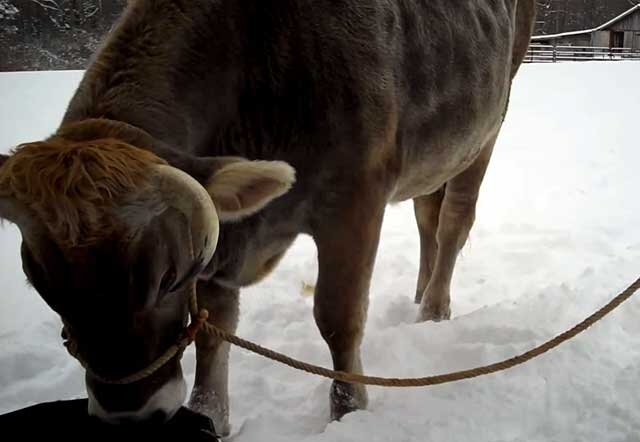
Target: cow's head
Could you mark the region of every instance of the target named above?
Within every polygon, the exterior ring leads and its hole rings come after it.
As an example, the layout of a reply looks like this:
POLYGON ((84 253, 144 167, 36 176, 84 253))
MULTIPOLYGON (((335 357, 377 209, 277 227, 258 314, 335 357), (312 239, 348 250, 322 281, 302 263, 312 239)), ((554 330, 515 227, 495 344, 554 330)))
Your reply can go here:
POLYGON ((127 385, 113 385, 99 380, 125 377, 147 366, 170 347, 182 333, 188 318, 188 301, 195 278, 211 259, 216 247, 220 218, 233 219, 251 214, 288 190, 294 179, 293 169, 282 162, 221 161, 212 169, 211 178, 204 186, 148 151, 111 139, 80 143, 54 139, 45 142, 22 145, 9 156, 0 155, 0 218, 15 223, 21 230, 23 268, 30 282, 48 304, 61 316, 67 332, 74 338, 78 353, 90 368, 87 372, 86 383, 90 401, 90 413, 112 422, 169 418, 183 403, 187 392, 177 357, 146 379, 127 385))

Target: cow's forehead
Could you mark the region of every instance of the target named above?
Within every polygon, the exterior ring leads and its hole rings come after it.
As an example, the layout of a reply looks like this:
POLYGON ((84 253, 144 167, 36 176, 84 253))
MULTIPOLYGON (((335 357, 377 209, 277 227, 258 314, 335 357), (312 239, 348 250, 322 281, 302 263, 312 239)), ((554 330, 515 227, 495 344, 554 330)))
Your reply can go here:
POLYGON ((164 162, 152 153, 113 139, 107 139, 78 143, 58 138, 43 142, 20 145, 5 162, 0 170, 0 188, 4 195, 15 199, 30 209, 58 243, 66 247, 71 247, 90 244, 112 234, 120 226, 114 209, 125 200, 150 189, 150 167, 164 162))

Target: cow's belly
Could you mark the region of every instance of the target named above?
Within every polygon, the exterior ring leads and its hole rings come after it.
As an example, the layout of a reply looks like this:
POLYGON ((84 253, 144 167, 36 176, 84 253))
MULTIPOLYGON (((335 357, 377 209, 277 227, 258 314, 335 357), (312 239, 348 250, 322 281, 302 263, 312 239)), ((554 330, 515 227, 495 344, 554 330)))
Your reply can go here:
POLYGON ((424 34, 408 32, 405 44, 407 54, 402 63, 403 81, 399 87, 399 117, 396 140, 396 182, 390 199, 395 202, 434 192, 450 179, 464 170, 475 160, 482 149, 496 134, 502 122, 508 99, 511 77, 513 40, 512 1, 478 1, 453 3, 430 2, 413 4, 422 12, 424 34), (443 21, 436 17, 449 17, 443 21))
POLYGON ((485 118, 479 118, 465 129, 444 130, 431 137, 416 137, 411 145, 399 150, 401 156, 400 163, 400 171, 390 198, 390 202, 398 202, 424 195, 430 194, 441 188, 445 183, 465 170, 473 163, 483 149, 494 139, 500 128, 502 120, 502 112, 493 111, 488 113, 485 118))

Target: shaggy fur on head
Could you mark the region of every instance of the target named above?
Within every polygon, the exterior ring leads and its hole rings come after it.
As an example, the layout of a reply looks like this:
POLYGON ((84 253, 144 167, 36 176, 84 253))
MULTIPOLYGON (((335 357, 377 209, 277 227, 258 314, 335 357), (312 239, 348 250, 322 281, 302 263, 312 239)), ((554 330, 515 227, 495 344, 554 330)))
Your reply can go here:
POLYGON ((0 196, 14 198, 30 209, 48 229, 56 241, 64 247, 77 247, 89 245, 109 236, 122 226, 116 214, 116 207, 134 198, 150 187, 150 166, 157 164, 165 164, 163 160, 148 151, 140 149, 114 139, 105 139, 76 143, 59 138, 54 138, 45 142, 24 144, 16 148, 0 169, 0 196))

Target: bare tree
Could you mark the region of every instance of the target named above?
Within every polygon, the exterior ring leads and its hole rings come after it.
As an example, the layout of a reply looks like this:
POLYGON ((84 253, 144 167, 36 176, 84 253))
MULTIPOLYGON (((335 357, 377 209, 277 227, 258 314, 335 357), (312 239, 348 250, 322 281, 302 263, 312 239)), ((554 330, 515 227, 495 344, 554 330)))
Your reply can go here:
POLYGON ((51 0, 0 0, 0 70, 82 69, 126 4, 126 0, 51 0))
POLYGON ((633 6, 640 3, 640 0, 538 0, 538 19, 536 25, 536 34, 549 34, 577 30, 590 29, 602 24, 633 6))
MULTIPOLYGON (((110 28, 115 20, 126 4, 127 0, 0 0, 0 70, 82 69, 110 28)), ((609 20, 634 5, 640 4, 640 0, 537 0, 538 16, 535 33, 539 35, 593 28, 609 20)))

